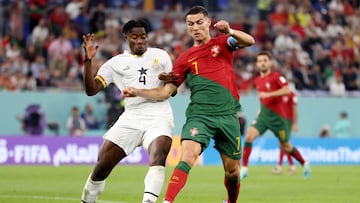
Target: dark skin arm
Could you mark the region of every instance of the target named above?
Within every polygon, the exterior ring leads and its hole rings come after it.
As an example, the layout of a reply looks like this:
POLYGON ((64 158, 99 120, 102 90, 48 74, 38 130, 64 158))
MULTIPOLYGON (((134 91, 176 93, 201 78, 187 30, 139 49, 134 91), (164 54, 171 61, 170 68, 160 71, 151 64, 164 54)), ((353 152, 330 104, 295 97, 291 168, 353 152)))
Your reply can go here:
POLYGON ((93 43, 94 38, 94 34, 85 34, 87 35, 83 35, 83 46, 85 53, 84 74, 84 80, 85 90, 87 95, 90 96, 96 95, 97 93, 103 89, 103 88, 100 82, 94 78, 92 67, 92 58, 95 56, 98 49, 98 45, 95 46, 93 43))

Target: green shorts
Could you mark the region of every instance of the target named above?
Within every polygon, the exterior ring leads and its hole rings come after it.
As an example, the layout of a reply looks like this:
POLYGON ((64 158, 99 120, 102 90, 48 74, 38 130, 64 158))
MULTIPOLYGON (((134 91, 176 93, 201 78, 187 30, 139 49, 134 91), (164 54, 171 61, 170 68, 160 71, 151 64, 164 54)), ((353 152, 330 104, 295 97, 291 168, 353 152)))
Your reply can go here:
POLYGON ((208 146, 210 142, 210 139, 214 139, 215 144, 214 148, 221 153, 226 155, 231 158, 237 160, 241 160, 241 147, 240 126, 238 118, 236 114, 231 115, 211 116, 206 116, 202 115, 189 117, 183 127, 182 132, 182 140, 192 140, 197 142, 202 145, 202 151, 204 151, 208 146))
POLYGON ((266 112, 267 113, 260 113, 256 119, 251 125, 257 129, 259 131, 260 135, 264 134, 266 130, 268 130, 272 131, 275 136, 276 136, 281 143, 289 141, 290 137, 291 127, 288 126, 291 126, 290 121, 279 116, 279 114, 266 112))

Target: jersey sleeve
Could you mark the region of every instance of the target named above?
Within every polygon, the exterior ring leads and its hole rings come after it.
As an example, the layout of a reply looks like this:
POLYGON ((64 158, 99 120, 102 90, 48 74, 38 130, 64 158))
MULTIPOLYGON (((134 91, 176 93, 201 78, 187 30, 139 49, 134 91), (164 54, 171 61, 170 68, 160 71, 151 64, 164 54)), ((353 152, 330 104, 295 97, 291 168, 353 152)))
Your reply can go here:
POLYGON ((186 77, 186 75, 188 68, 186 66, 187 63, 186 63, 184 55, 181 55, 175 62, 175 63, 172 70, 172 74, 178 76, 178 80, 177 80, 173 83, 178 87, 182 84, 186 77))
POLYGON ((277 80, 276 80, 278 84, 280 87, 284 87, 284 86, 288 85, 288 83, 285 77, 279 73, 276 73, 277 80))
POLYGON ((112 71, 111 61, 107 61, 107 62, 100 66, 100 67, 95 78, 97 80, 101 83, 102 87, 105 88, 111 83, 113 82, 112 71))

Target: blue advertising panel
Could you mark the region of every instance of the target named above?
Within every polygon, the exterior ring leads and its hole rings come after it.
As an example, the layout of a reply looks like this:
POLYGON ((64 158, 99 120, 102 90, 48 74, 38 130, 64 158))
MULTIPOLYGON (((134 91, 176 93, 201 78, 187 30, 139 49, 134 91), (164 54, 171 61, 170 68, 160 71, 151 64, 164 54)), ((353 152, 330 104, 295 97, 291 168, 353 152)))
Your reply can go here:
MULTIPOLYGON (((316 165, 347 165, 360 164, 360 139, 355 138, 351 139, 317 138, 292 138, 291 142, 302 154, 305 159, 316 165)), ((249 162, 250 165, 261 165, 276 164, 279 158, 279 147, 277 138, 270 137, 260 137, 255 140, 249 162)), ((214 143, 211 143, 208 149, 204 152, 203 159, 203 165, 221 165, 221 160, 217 151, 212 147, 214 143)), ((245 144, 243 140, 241 144, 245 144)))

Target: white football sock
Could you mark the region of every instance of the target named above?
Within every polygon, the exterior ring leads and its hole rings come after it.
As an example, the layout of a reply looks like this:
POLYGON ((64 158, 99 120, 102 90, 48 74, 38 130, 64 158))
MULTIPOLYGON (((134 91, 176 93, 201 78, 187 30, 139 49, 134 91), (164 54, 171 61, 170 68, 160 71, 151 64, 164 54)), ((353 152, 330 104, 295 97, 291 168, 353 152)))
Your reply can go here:
POLYGON ((144 182, 145 185, 144 194, 143 198, 142 203, 154 203, 158 200, 157 199, 161 192, 163 185, 165 177, 165 167, 163 166, 151 166, 148 171, 145 177, 144 182))
POLYGON ((105 180, 101 181, 95 181, 91 180, 91 174, 90 174, 85 184, 82 194, 82 200, 88 203, 95 203, 99 195, 104 191, 105 185, 105 180))

